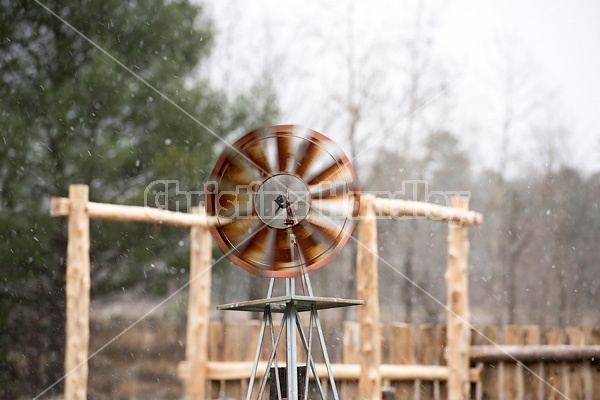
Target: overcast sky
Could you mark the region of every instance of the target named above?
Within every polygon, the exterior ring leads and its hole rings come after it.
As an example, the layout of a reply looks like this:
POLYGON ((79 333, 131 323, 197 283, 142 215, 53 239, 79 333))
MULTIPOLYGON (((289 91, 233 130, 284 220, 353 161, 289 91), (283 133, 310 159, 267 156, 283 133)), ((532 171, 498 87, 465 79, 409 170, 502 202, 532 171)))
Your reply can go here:
MULTIPOLYGON (((530 0, 526 1, 508 0, 489 2, 466 0, 435 3, 434 46, 437 57, 442 59, 452 75, 450 79, 458 120, 464 115, 486 115, 482 110, 471 110, 478 100, 487 96, 484 76, 493 69, 499 40, 514 44, 530 58, 533 70, 545 88, 558 99, 560 112, 570 131, 568 153, 574 164, 584 165, 585 171, 600 170, 600 22, 600 1, 585 0, 559 1, 530 0)), ((313 1, 257 0, 243 2, 210 0, 204 3, 215 19, 219 34, 213 77, 231 86, 243 85, 249 74, 256 76, 266 67, 273 71, 283 110, 282 122, 301 123, 317 130, 327 126, 320 117, 325 99, 320 92, 336 77, 321 66, 319 51, 331 52, 331 48, 320 48, 311 44, 315 35, 344 38, 346 16, 353 10, 358 46, 371 46, 375 43, 393 44, 397 27, 407 22, 406 9, 394 1, 344 1, 333 4, 313 1), (287 60, 288 66, 284 72, 278 69, 277 58, 287 60)), ((497 144, 491 137, 482 147, 483 153, 492 152, 497 144)), ((471 141, 485 138, 484 132, 472 132, 471 141)), ((478 123, 471 128, 484 130, 485 123, 478 123)), ((333 132, 324 132, 339 140, 333 132)), ((470 129, 463 125, 456 129, 470 129)))
POLYGON ((558 93, 565 108, 566 117, 574 124, 577 142, 581 141, 581 148, 573 149, 575 158, 589 158, 589 165, 598 170, 600 166, 600 23, 600 2, 592 0, 552 1, 531 0, 525 1, 514 0, 490 2, 470 0, 455 2, 444 19, 443 35, 438 38, 449 46, 451 52, 466 60, 470 68, 480 68, 486 65, 486 49, 492 47, 495 39, 500 35, 510 34, 519 39, 520 44, 528 48, 543 77, 558 93))

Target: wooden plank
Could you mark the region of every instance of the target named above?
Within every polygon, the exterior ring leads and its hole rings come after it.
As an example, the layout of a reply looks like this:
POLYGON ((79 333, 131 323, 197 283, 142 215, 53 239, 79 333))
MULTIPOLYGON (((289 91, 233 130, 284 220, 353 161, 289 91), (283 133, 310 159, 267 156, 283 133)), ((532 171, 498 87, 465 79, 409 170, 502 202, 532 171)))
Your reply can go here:
POLYGON ((380 317, 378 293, 378 265, 377 226, 373 203, 375 198, 370 195, 361 195, 360 219, 358 229, 357 269, 357 291, 359 299, 364 300, 366 304, 358 308, 358 317, 360 325, 360 357, 361 373, 359 379, 359 397, 364 400, 378 400, 381 396, 381 377, 380 373, 381 357, 381 342, 379 330, 379 321, 380 317))
MULTIPOLYGON (((564 395, 562 392, 562 366, 555 362, 551 363, 546 363, 545 371, 546 373, 546 381, 544 389, 544 397, 549 400, 554 400, 563 399, 564 395)), ((547 328, 544 333, 544 342, 549 345, 563 345, 566 341, 566 335, 563 328, 554 327, 552 328, 547 328)))
POLYGON ((445 356, 445 352, 447 340, 447 327, 444 325, 436 325, 436 330, 435 353, 435 358, 434 365, 447 365, 445 356))
MULTIPOLYGON (((591 394, 591 400, 600 400, 600 358, 596 358, 590 366, 588 376, 587 384, 586 385, 588 389, 587 392, 591 394)), ((591 345, 600 345, 600 328, 596 328, 591 330, 590 335, 586 341, 591 345)))
MULTIPOLYGON (((531 398, 537 391, 538 379, 523 367, 525 365, 516 363, 511 359, 504 365, 504 392, 507 398, 512 399, 516 399, 531 398), (527 379, 527 390, 525 382, 527 379)), ((513 345, 523 345, 525 349, 531 345, 539 345, 540 335, 539 327, 535 326, 504 326, 504 342, 506 346, 513 345)), ((507 355, 514 356, 511 352, 507 351, 507 355)))
MULTIPOLYGON (((344 324, 343 347, 342 354, 342 360, 344 364, 358 364, 360 357, 359 353, 360 349, 360 327, 357 321, 345 321, 344 324)), ((341 382, 341 391, 340 389, 341 398, 350 400, 354 400, 358 398, 358 380, 345 380, 341 382)))
POLYGON ((222 382, 209 380, 208 382, 207 380, 207 399, 215 399, 219 397, 220 389, 220 383, 222 382))
MULTIPOLYGON (((447 306, 449 311, 447 315, 447 335, 446 360, 450 371, 450 375, 447 383, 448 397, 453 399, 470 398, 469 366, 470 329, 469 323, 470 317, 468 298, 468 261, 469 247, 468 230, 466 225, 456 222, 450 222, 448 229, 448 264, 445 276, 447 291, 447 306)), ((465 211, 468 207, 468 199, 459 197, 451 199, 451 203, 454 208, 465 211)))
MULTIPOLYGON (((445 353, 446 345, 446 336, 447 332, 446 325, 435 325, 435 340, 433 343, 433 349, 434 357, 433 365, 441 365, 446 366, 446 357, 445 353)), ((442 381, 435 381, 423 383, 415 382, 415 390, 417 390, 417 384, 419 384, 422 396, 418 396, 421 398, 439 400, 448 397, 446 390, 446 382, 442 381)))
MULTIPOLYGON (((257 343, 260 326, 260 321, 254 320, 250 320, 248 321, 243 321, 236 324, 237 328, 237 335, 239 343, 239 359, 248 362, 253 362, 257 343)), ((232 382, 227 384, 227 398, 245 398, 248 388, 248 379, 244 378, 237 382, 232 382)), ((259 389, 257 388, 255 382, 255 389, 259 389)))
MULTIPOLYGON (((151 207, 134 206, 89 202, 87 205, 87 211, 90 219, 100 219, 125 222, 139 222, 170 225, 182 227, 187 227, 200 226, 207 227, 216 223, 216 218, 202 215, 178 212, 151 207)), ((72 205, 68 198, 52 197, 50 207, 50 216, 68 216, 72 205)))
MULTIPOLYGON (((403 323, 394 323, 391 327, 390 352, 389 357, 390 364, 397 365, 417 364, 415 348, 415 342, 414 325, 403 323)), ((415 390, 414 383, 405 381, 394 381, 392 385, 394 389, 397 398, 404 398, 408 399, 413 397, 415 390)))
POLYGON ((245 333, 245 324, 238 322, 230 322, 225 325, 223 334, 225 339, 224 357, 224 361, 227 362, 242 361, 245 350, 243 344, 245 333))
POLYGON ((209 361, 224 361, 224 342, 225 342, 223 334, 223 323, 219 321, 212 321, 209 326, 209 338, 208 357, 209 361))
MULTIPOLYGON (((583 359, 571 362, 566 365, 567 369, 565 376, 569 383, 570 389, 569 391, 571 398, 580 399, 584 399, 586 395, 586 390, 584 360, 583 359)), ((590 336, 590 330, 583 327, 566 327, 566 333, 567 341, 569 345, 578 347, 586 345, 586 338, 590 336)), ((600 345, 599 350, 598 356, 600 356, 600 345)))
MULTIPOLYGON (((346 380, 342 381, 342 382, 344 389, 344 396, 340 398, 346 400, 360 400, 359 396, 358 385, 358 378, 356 379, 346 380)), ((339 383, 336 377, 336 385, 340 384, 339 383)))
POLYGON ((463 225, 477 225, 483 223, 483 215, 479 213, 472 211, 442 206, 430 203, 411 201, 408 200, 376 198, 374 201, 374 210, 378 216, 399 217, 405 216, 422 217, 439 221, 459 223, 463 225))
POLYGON ((359 362, 360 336, 359 324, 354 321, 345 321, 344 324, 343 349, 342 358, 343 356, 343 363, 348 364, 353 364, 359 362))
MULTIPOLYGON (((521 366, 510 360, 504 364, 504 383, 503 381, 504 388, 503 392, 507 399, 515 399, 522 400, 524 395, 523 370, 521 366)), ((523 344, 521 328, 520 326, 505 326, 503 330, 504 344, 509 345, 523 344)))
POLYGON ((415 356, 417 364, 426 365, 436 365, 436 350, 433 344, 436 343, 436 326, 429 324, 419 324, 414 326, 415 334, 415 356))
MULTIPOLYGON (((225 362, 241 362, 245 358, 246 352, 245 344, 246 330, 246 321, 238 321, 227 323, 224 328, 224 336, 225 340, 224 357, 225 362)), ((224 385, 225 389, 224 394, 220 397, 238 399, 242 398, 242 392, 240 382, 243 378, 236 380, 227 380, 224 385)))
MULTIPOLYGON (((207 386, 207 375, 208 349, 210 318, 211 266, 212 252, 212 238, 207 226, 192 226, 190 233, 190 277, 188 311, 186 357, 191 367, 191 372, 194 379, 186 381, 187 398, 191 400, 201 400, 206 398, 207 386)), ((204 208, 194 207, 191 212, 199 217, 206 216, 204 208)))
POLYGON ((414 333, 414 325, 403 323, 394 323, 391 327, 390 349, 389 360, 389 364, 416 364, 414 333))
POLYGON ((499 342, 499 331, 497 326, 493 325, 478 325, 473 327, 472 332, 472 336, 471 340, 473 346, 496 346, 499 342))
MULTIPOLYGON (((436 332, 435 351, 435 365, 439 365, 446 366, 445 352, 447 336, 447 327, 444 325, 436 325, 435 332, 436 332)), ((442 381, 434 381, 429 384, 427 391, 424 393, 428 396, 422 396, 422 398, 432 398, 436 400, 447 398, 446 382, 442 381)))
MULTIPOLYGON (((499 374, 499 366, 495 361, 487 362, 472 359, 473 354, 471 350, 471 359, 483 367, 482 376, 482 383, 479 384, 482 398, 491 399, 499 399, 499 394, 500 377, 499 374)), ((486 345, 490 346, 497 345, 499 338, 499 331, 497 326, 489 325, 477 326, 472 333, 472 343, 474 346, 481 345, 486 345)))
MULTIPOLYGON (((390 360, 391 340, 393 340, 391 332, 392 327, 390 324, 386 324, 380 323, 379 327, 381 346, 381 364, 393 364, 390 360)), ((387 386, 389 383, 383 383, 383 386, 387 386)))
POLYGON ((250 320, 246 322, 245 331, 246 333, 244 337, 245 342, 243 351, 242 356, 242 360, 247 361, 254 361, 255 354, 256 350, 256 345, 258 344, 260 329, 261 321, 257 320, 250 320))
MULTIPOLYGON (((438 365, 440 354, 443 350, 438 348, 439 342, 439 336, 440 332, 437 326, 430 324, 421 324, 415 326, 415 330, 416 360, 419 365, 438 365)), ((422 382, 417 382, 412 386, 411 391, 413 395, 417 395, 426 398, 433 398, 434 386, 432 381, 427 380, 422 382)))
POLYGON ((65 380, 64 395, 66 400, 85 400, 87 396, 88 369, 89 333, 90 274, 89 243, 89 217, 87 213, 89 190, 88 185, 69 185, 69 199, 71 206, 68 212, 68 237, 66 275, 66 333, 65 356, 65 380))
POLYGON ((538 326, 532 325, 508 325, 504 327, 504 344, 509 345, 521 345, 525 346, 534 345, 538 345, 540 342, 540 331, 538 326))
MULTIPOLYGON (((260 355, 260 359, 264 361, 268 361, 272 351, 272 346, 270 330, 268 323, 265 328, 265 332, 261 351, 260 355)), ((276 358, 280 366, 285 364, 285 326, 278 345, 276 352, 276 358)), ((273 319, 273 340, 276 340, 277 335, 282 323, 281 320, 277 320, 273 319)))

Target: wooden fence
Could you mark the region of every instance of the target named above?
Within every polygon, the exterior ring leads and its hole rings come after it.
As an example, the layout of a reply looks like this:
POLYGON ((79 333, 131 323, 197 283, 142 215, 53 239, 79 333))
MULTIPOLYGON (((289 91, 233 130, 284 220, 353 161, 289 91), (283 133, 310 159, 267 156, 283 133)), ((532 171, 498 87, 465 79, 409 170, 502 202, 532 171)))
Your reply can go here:
MULTIPOLYGON (((477 326, 472 331, 471 361, 474 375, 471 389, 472 399, 563 399, 600 400, 600 363, 597 357, 600 353, 600 329, 576 327, 558 328, 541 328, 537 326, 507 326, 502 329, 494 326, 477 326), (481 334, 500 345, 493 347, 481 334), (518 364, 515 359, 523 360, 523 364, 518 364), (511 350, 508 356, 502 350, 511 350)), ((426 374, 419 374, 419 366, 442 367, 446 365, 444 354, 446 346, 446 326, 422 325, 413 325, 402 323, 381 324, 382 340, 382 382, 388 399, 447 399, 447 378, 444 374, 445 369, 441 367, 438 380, 429 368, 426 374), (395 366, 405 366, 403 375, 392 373, 395 366)), ((224 324, 212 320, 210 325, 208 362, 209 368, 208 394, 207 399, 243 399, 248 385, 247 377, 240 379, 235 370, 230 370, 228 375, 221 375, 222 379, 211 379, 211 365, 239 365, 243 362, 250 364, 253 358, 260 321, 246 321, 224 324)), ((325 331, 329 333, 328 343, 341 343, 341 349, 330 352, 334 365, 356 365, 360 357, 358 334, 360 324, 348 320, 343 327, 328 326, 325 320, 325 331)), ((348 368, 337 375, 340 397, 345 400, 358 400, 358 372, 348 368)), ((270 348, 263 350, 261 357, 265 362, 270 348)))
MULTIPOLYGON (((468 209, 468 199, 459 197, 451 199, 451 207, 405 200, 376 198, 371 195, 361 195, 361 203, 357 255, 357 294, 367 303, 359 308, 360 334, 358 338, 359 356, 356 364, 335 364, 332 369, 336 379, 347 380, 358 379, 358 394, 361 399, 380 399, 383 380, 392 378, 437 379, 447 381, 448 398, 470 398, 470 382, 479 378, 469 364, 469 345, 470 341, 468 295, 468 264, 469 244, 467 232, 468 226, 481 224, 483 215, 468 209), (405 366, 382 364, 382 356, 379 326, 378 275, 377 217, 419 217, 448 224, 448 261, 445 277, 447 289, 447 345, 444 352, 448 366, 412 365, 405 366)), ((227 379, 241 379, 251 368, 245 363, 211 363, 206 359, 209 331, 211 236, 208 229, 215 221, 197 207, 189 214, 143 207, 89 202, 89 188, 85 185, 69 185, 69 198, 52 197, 50 215, 65 216, 69 219, 66 284, 67 297, 65 371, 65 400, 83 400, 87 398, 88 365, 90 273, 89 250, 89 219, 100 219, 124 222, 142 222, 190 228, 190 278, 186 359, 180 367, 180 377, 186 380, 186 397, 190 400, 205 400, 207 391, 206 382, 212 378, 227 379)), ((318 377, 322 375, 317 367, 318 377)))
POLYGON ((494 327, 481 327, 477 330, 501 346, 489 346, 490 342, 478 333, 473 335, 473 344, 470 350, 471 362, 482 366, 482 383, 477 389, 478 398, 501 399, 546 399, 593 400, 600 399, 600 330, 587 327, 543 328, 536 326, 508 326, 501 330, 494 327))
MULTIPOLYGON (((368 303, 359 310, 359 322, 347 322, 344 327, 330 327, 327 343, 339 351, 327 348, 333 359, 332 372, 340 383, 342 399, 380 399, 385 389, 385 398, 408 399, 600 399, 600 331, 585 328, 543 329, 534 326, 470 329, 468 301, 467 266, 469 244, 467 226, 480 224, 483 216, 468 209, 465 199, 452 198, 452 207, 405 201, 380 199, 366 195, 361 197, 361 214, 357 263, 357 293, 368 303), (377 281, 376 215, 422 217, 448 223, 448 266, 445 277, 447 288, 447 322, 445 326, 413 326, 402 324, 382 325, 378 323, 379 311, 377 281)), ((257 321, 225 326, 209 321, 211 238, 208 228, 214 221, 197 208, 190 214, 140 207, 115 205, 89 202, 87 185, 70 185, 68 198, 52 198, 51 215, 69 217, 69 241, 67 251, 67 319, 65 400, 83 400, 87 397, 89 321, 89 219, 159 223, 191 228, 191 265, 186 360, 180 364, 179 376, 186 380, 187 399, 239 399, 245 392, 259 327, 257 321)), ((325 377, 323 365, 317 365, 318 379, 325 377)))
MULTIPOLYGON (((452 198, 452 207, 398 200, 379 199, 366 195, 361 197, 361 214, 357 263, 357 293, 368 303, 360 308, 359 322, 347 322, 344 327, 330 327, 327 344, 342 351, 327 348, 333 359, 332 371, 340 385, 343 399, 380 399, 385 389, 385 398, 407 399, 571 399, 600 400, 600 331, 586 328, 544 329, 535 326, 470 329, 468 301, 467 266, 469 244, 467 226, 480 224, 483 216, 468 209, 466 199, 452 198), (409 215, 448 223, 448 266, 445 277, 447 288, 447 322, 445 326, 413 326, 402 324, 382 325, 378 323, 379 311, 377 281, 376 215, 393 217, 409 215)), ((208 228, 214 221, 198 208, 187 214, 149 208, 88 202, 88 186, 71 184, 68 198, 52 198, 51 215, 69 217, 69 241, 67 251, 67 307, 65 400, 83 400, 87 398, 89 322, 89 219, 99 219, 166 224, 191 228, 191 265, 186 360, 180 364, 179 376, 186 380, 187 399, 239 399, 246 390, 252 356, 258 333, 258 322, 224 326, 209 320, 211 238, 208 228)), ((317 365, 318 379, 325 376, 322 366, 317 365)))

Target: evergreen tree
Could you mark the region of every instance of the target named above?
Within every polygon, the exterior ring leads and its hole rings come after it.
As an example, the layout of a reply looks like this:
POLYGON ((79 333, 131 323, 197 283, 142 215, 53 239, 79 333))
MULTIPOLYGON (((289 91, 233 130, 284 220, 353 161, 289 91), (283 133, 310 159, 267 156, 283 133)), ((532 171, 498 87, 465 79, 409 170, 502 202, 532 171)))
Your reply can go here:
MULTIPOLYGON (((203 62, 210 54, 214 29, 200 7, 183 0, 151 0, 127 2, 114 0, 48 0, 43 3, 81 33, 77 32, 34 1, 0 0, 0 232, 0 297, 0 398, 35 395, 63 375, 66 221, 48 217, 49 196, 67 194, 69 184, 82 183, 90 185, 91 200, 127 204, 143 204, 145 186, 157 179, 178 179, 182 190, 200 191, 215 158, 214 150, 219 135, 269 122, 276 112, 273 93, 264 93, 256 88, 246 96, 231 99, 197 76, 203 62), (188 116, 137 78, 143 79, 195 118, 188 116), (95 47, 83 35, 112 55, 113 59, 95 47), (123 68, 114 59, 131 69, 138 77, 123 68), (248 96, 265 96, 251 102, 248 96)), ((162 291, 174 269, 183 283, 186 276, 187 259, 175 247, 182 232, 164 227, 93 222, 91 227, 92 295, 98 295, 138 280, 151 260, 160 260, 172 267, 161 273, 154 271, 149 281, 151 290, 162 291)), ((179 211, 186 211, 187 204, 179 204, 179 211)))

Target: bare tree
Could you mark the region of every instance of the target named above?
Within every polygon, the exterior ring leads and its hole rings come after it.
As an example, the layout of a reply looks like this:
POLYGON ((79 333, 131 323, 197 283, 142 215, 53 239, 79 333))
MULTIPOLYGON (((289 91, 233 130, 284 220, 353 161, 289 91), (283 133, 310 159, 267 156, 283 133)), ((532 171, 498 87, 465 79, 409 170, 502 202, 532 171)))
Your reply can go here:
MULTIPOLYGON (((386 122, 385 132, 390 132, 390 136, 396 139, 394 146, 400 153, 396 157, 380 158, 374 161, 374 171, 382 171, 382 176, 389 176, 391 171, 397 171, 405 179, 424 182, 432 177, 426 172, 433 164, 429 146, 433 143, 430 138, 445 128, 434 123, 433 126, 427 123, 426 111, 432 114, 446 111, 432 106, 435 111, 422 110, 426 103, 443 87, 444 78, 440 72, 440 65, 435 63, 433 51, 433 37, 435 29, 436 10, 428 6, 426 2, 418 0, 411 11, 409 29, 400 33, 399 57, 395 60, 394 69, 395 73, 393 80, 403 82, 400 96, 393 103, 399 112, 386 122), (423 152, 422 156, 416 155, 423 152)), ((398 239, 394 251, 403 255, 399 263, 406 278, 399 287, 404 309, 404 319, 409 322, 415 321, 415 305, 426 305, 428 299, 421 296, 421 292, 417 291, 413 283, 419 280, 415 271, 416 257, 422 258, 422 252, 417 249, 420 241, 428 241, 419 234, 422 224, 414 220, 409 220, 404 223, 395 225, 389 234, 398 239)), ((406 195, 412 200, 426 200, 426 184, 414 184, 406 195)), ((392 187, 390 180, 382 183, 383 187, 400 189, 404 187, 392 187)), ((425 314, 432 315, 431 309, 425 309, 425 314)))
POLYGON ((517 287, 515 264, 529 242, 527 234, 516 234, 519 226, 521 208, 515 194, 510 192, 507 180, 524 162, 519 156, 518 138, 521 143, 529 130, 528 126, 532 123, 532 117, 543 102, 545 91, 538 77, 537 71, 529 53, 516 43, 516 38, 508 37, 498 42, 498 59, 494 64, 499 67, 492 79, 498 84, 489 86, 493 94, 489 97, 498 99, 496 106, 499 116, 497 130, 496 163, 493 169, 493 181, 488 222, 491 235, 488 246, 492 261, 493 301, 502 303, 502 311, 496 315, 496 323, 503 324, 514 322, 517 287))
POLYGON ((583 214, 587 206, 584 199, 585 195, 579 174, 566 165, 570 157, 567 142, 569 132, 559 104, 555 101, 547 104, 543 117, 534 130, 537 147, 543 173, 537 201, 542 217, 538 227, 543 243, 552 244, 546 249, 547 255, 543 259, 540 272, 546 270, 550 272, 543 275, 543 292, 546 298, 546 311, 540 319, 544 324, 549 322, 559 325, 564 325, 573 317, 570 313, 572 300, 571 291, 578 283, 580 274, 573 270, 577 267, 577 258, 574 251, 576 243, 582 239, 583 214), (548 321, 544 315, 553 315, 553 319, 548 321))

